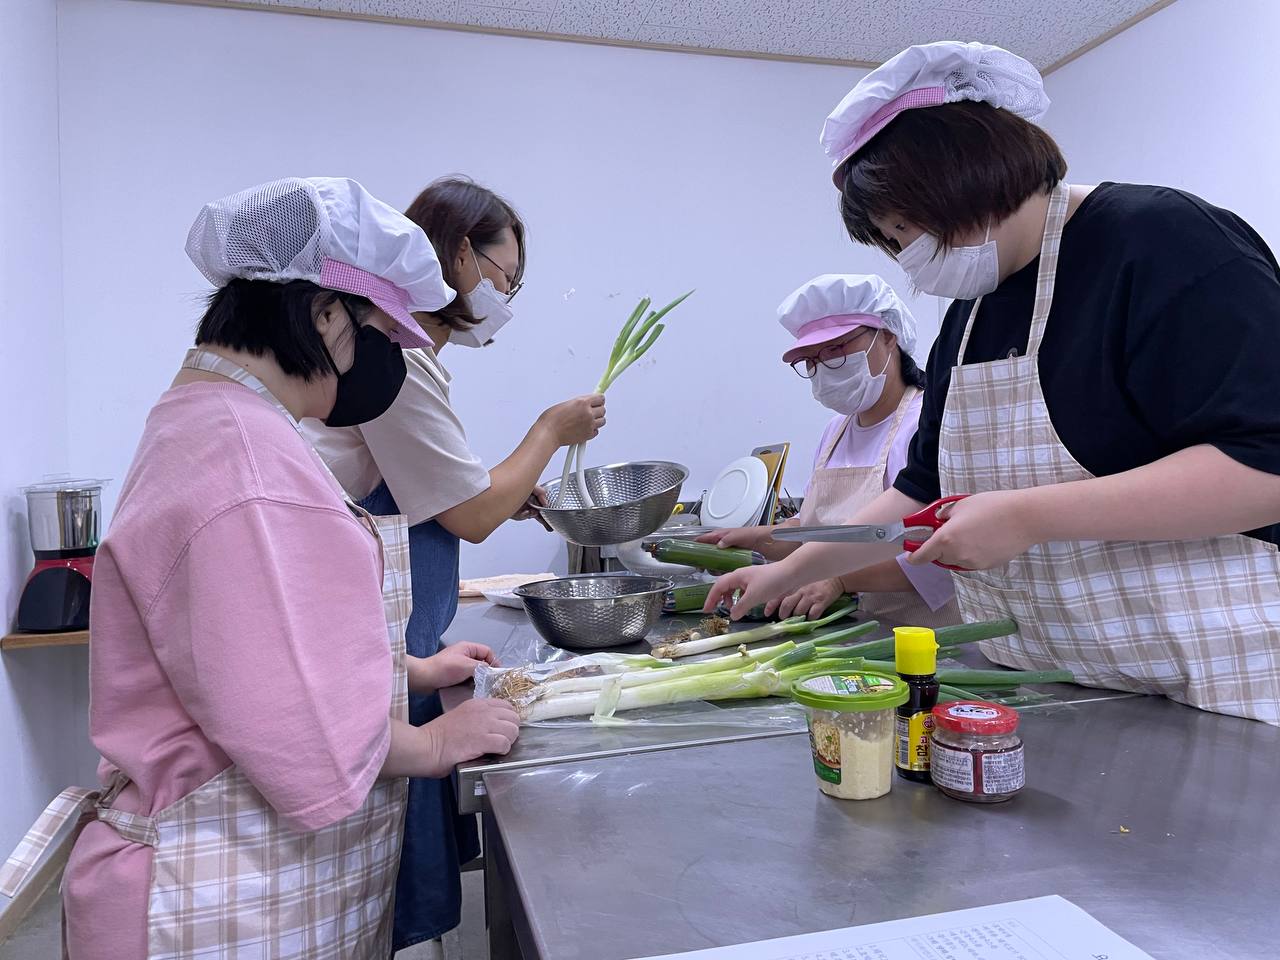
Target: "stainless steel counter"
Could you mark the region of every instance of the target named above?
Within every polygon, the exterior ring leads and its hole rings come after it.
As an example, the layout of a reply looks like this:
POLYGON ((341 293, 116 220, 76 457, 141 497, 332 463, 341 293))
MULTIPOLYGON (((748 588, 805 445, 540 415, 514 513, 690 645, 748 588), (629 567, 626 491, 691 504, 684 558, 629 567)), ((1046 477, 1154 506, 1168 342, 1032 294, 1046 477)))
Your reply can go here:
POLYGON ((1280 957, 1280 912, 1275 909, 1280 822, 1274 813, 1280 790, 1280 728, 1196 711, 1158 698, 1126 698, 1048 708, 1023 715, 1029 787, 1009 804, 982 806, 950 800, 932 788, 896 780, 889 796, 871 802, 839 801, 818 793, 806 739, 796 736, 572 762, 485 775, 493 960, 514 956, 515 941, 529 960, 617 960, 802 933, 1050 894, 1062 894, 1160 960, 1248 960, 1280 957))
MULTIPOLYGON (((478 812, 484 807, 484 774, 615 756, 622 756, 717 743, 755 740, 805 733, 805 727, 799 711, 766 724, 751 722, 752 715, 779 715, 776 700, 746 706, 737 706, 727 713, 708 710, 706 719, 695 724, 639 725, 622 728, 595 727, 587 723, 570 726, 531 726, 523 729, 520 738, 506 758, 483 758, 460 765, 456 770, 461 812, 478 812)), ((505 664, 528 662, 540 639, 523 612, 482 603, 464 603, 443 639, 445 645, 465 640, 486 643, 505 664)), ((1062 700, 1125 697, 1129 694, 1053 684, 1043 688, 1062 700)), ((653 635, 665 635, 696 624, 699 614, 663 618, 653 635)), ((469 687, 462 686, 441 692, 446 711, 472 695, 469 687)), ((991 665, 973 648, 963 656, 970 666, 991 665)), ((618 648, 622 652, 649 652, 647 643, 618 648)))

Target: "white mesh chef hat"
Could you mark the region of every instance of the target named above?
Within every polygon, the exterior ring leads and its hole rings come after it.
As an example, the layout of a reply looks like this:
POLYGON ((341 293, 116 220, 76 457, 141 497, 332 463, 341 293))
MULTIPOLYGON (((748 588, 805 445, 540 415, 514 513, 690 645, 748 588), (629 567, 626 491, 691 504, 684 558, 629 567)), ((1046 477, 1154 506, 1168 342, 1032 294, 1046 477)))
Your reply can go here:
MULTIPOLYGON (((1039 72, 1029 62, 1001 48, 974 42, 943 41, 910 47, 867 74, 839 104, 826 120, 819 140, 838 173, 840 167, 903 110, 962 101, 981 101, 1010 111, 1033 123, 1043 117, 1050 105, 1039 72)), ((833 173, 838 188, 840 179, 833 173)))
POLYGON ((861 326, 885 330, 895 335, 902 350, 909 354, 914 351, 917 339, 916 326, 913 316, 888 283, 877 275, 836 275, 826 274, 812 279, 788 296, 778 308, 778 320, 796 339, 783 355, 783 362, 792 363, 805 348, 835 340, 861 326))
POLYGON ((390 337, 406 346, 425 346, 431 342, 411 314, 415 311, 435 311, 452 301, 456 293, 445 282, 433 247, 421 228, 393 208, 371 196, 357 181, 340 178, 289 178, 259 185, 205 205, 189 231, 185 252, 208 281, 220 287, 235 278, 281 281, 304 278, 328 289, 365 296, 398 322, 390 337))

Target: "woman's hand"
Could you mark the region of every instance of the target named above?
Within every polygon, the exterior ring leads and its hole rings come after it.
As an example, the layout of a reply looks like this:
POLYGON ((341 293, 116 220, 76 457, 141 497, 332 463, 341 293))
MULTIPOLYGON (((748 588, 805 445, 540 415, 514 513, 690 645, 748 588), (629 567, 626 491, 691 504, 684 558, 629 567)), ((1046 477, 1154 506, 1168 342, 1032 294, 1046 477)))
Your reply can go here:
POLYGON ((548 502, 547 490, 539 484, 532 492, 527 500, 512 516, 512 520, 521 521, 540 517, 535 507, 540 506, 546 506, 548 502))
POLYGON ((793 526, 792 522, 776 525, 718 529, 699 536, 697 542, 717 545, 720 549, 739 548, 751 550, 761 554, 770 561, 782 560, 799 548, 800 543, 773 539, 773 533, 778 527, 793 526))
POLYGON ((829 578, 805 585, 798 590, 778 600, 770 601, 765 608, 765 616, 771 616, 776 612, 780 620, 795 615, 802 615, 811 620, 819 618, 836 599, 843 595, 845 591, 837 578, 829 578))
POLYGON ((943 507, 938 514, 947 521, 932 534, 919 550, 907 556, 912 565, 922 565, 935 561, 969 570, 985 570, 1001 567, 1039 541, 1032 518, 1035 512, 1032 506, 1037 487, 1026 490, 994 491, 974 495, 943 507))
POLYGON ((714 612, 721 603, 732 603, 731 619, 738 620, 757 607, 786 595, 802 584, 795 582, 785 563, 771 563, 743 568, 723 575, 714 581, 703 609, 704 612, 714 612), (740 592, 740 597, 733 603, 734 596, 740 592))
POLYGON ((560 403, 545 410, 539 417, 539 423, 548 430, 558 446, 568 446, 584 443, 594 438, 605 424, 605 397, 600 394, 591 394, 560 403))
POLYGON ((430 692, 471 680, 477 667, 484 664, 494 667, 500 666, 498 660, 490 648, 482 644, 471 642, 464 642, 442 648, 438 653, 428 658, 408 657, 410 691, 417 693, 430 692))
POLYGON ((756 526, 752 527, 728 528, 713 530, 699 536, 697 542, 715 545, 722 549, 731 548, 742 548, 762 552, 763 548, 773 543, 772 536, 773 526, 756 526))
POLYGON ((519 735, 519 716, 510 703, 499 699, 473 699, 464 702, 421 728, 426 736, 437 777, 448 776, 458 764, 487 755, 506 755, 519 735))

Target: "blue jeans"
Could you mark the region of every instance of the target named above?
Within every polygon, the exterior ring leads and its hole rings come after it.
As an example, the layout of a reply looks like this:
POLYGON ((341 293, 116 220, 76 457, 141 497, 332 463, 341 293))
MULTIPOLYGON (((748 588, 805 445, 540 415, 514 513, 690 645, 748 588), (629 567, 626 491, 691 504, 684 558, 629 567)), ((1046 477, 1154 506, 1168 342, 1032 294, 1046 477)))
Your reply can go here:
MULTIPOLYGON (((396 887, 393 941, 395 951, 424 940, 437 938, 460 924, 461 898, 460 864, 479 857, 480 847, 474 817, 457 814, 455 784, 448 779, 410 778, 403 847, 396 887)), ((411 656, 428 657, 439 651, 440 638, 456 614, 458 594, 459 540, 433 520, 409 528, 413 608, 406 632, 406 649, 411 656)), ((409 695, 410 723, 420 726, 442 714, 439 695, 409 695)), ((359 504, 374 515, 394 515, 401 512, 384 482, 359 504)))

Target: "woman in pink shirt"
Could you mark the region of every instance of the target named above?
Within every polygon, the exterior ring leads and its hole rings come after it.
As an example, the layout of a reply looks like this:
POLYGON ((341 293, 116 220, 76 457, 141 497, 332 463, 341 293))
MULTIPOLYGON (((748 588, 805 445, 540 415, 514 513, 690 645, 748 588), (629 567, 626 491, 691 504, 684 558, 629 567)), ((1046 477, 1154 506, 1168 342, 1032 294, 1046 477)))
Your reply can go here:
MULTIPOLYGON (((820 441, 801 513, 791 524, 839 524, 893 485, 917 429, 925 377, 912 358, 917 328, 909 310, 885 281, 874 275, 822 275, 808 282, 791 294, 778 308, 779 321, 795 339, 781 358, 810 383, 815 400, 835 413, 820 441)), ((817 581, 766 605, 766 612, 784 617, 802 613, 815 619, 843 593, 859 594, 863 612, 893 622, 930 627, 959 621, 950 573, 936 565, 917 566, 907 563, 904 556, 842 576, 817 581)), ((701 539, 725 546, 743 546, 759 551, 771 560, 782 560, 801 544, 772 539, 772 526, 712 532, 701 539)))
POLYGON ((407 776, 442 776, 464 759, 507 751, 518 733, 516 714, 498 701, 474 701, 420 728, 405 722, 407 690, 427 691, 466 680, 492 654, 479 644, 456 645, 427 660, 404 656, 403 630, 409 607, 404 517, 372 519, 351 504, 296 428, 304 416, 347 425, 374 418, 390 407, 406 374, 401 348, 427 342, 410 312, 437 309, 453 297, 423 231, 351 180, 280 180, 207 205, 192 228, 187 253, 216 286, 183 369, 151 411, 95 569, 90 724, 104 786, 96 813, 74 845, 63 888, 67 943, 72 959, 249 955, 279 958, 387 958, 407 776))

